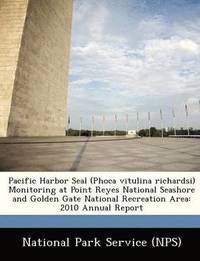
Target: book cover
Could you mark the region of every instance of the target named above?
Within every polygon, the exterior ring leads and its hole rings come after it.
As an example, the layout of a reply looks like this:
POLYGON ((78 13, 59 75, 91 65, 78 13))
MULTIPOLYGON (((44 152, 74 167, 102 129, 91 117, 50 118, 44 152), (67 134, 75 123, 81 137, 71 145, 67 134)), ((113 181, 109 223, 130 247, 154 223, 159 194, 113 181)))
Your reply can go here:
POLYGON ((184 250, 197 251, 198 247, 200 220, 199 198, 200 194, 200 123, 200 86, 199 82, 200 54, 200 2, 196 0, 32 0, 0 0, 0 196, 0 249, 34 250, 59 251, 78 253, 83 250, 101 250, 105 249, 145 253, 146 251, 175 250, 180 254, 184 250))

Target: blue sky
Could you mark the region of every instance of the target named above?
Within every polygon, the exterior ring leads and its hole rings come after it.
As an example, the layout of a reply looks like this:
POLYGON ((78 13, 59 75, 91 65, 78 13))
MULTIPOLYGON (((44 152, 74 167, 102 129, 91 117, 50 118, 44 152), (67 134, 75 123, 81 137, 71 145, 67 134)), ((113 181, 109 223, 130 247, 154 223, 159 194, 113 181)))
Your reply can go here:
POLYGON ((125 115, 129 113, 129 128, 134 129, 136 125, 136 112, 140 111, 140 127, 147 127, 147 111, 151 112, 152 125, 159 127, 159 111, 162 107, 165 126, 172 126, 172 107, 176 110, 177 127, 185 126, 184 113, 184 103, 188 104, 190 117, 189 121, 191 126, 200 128, 200 109, 198 103, 200 96, 200 0, 195 0, 74 0, 74 10, 70 67, 68 113, 70 114, 72 127, 79 128, 79 118, 83 116, 84 128, 91 128, 91 115, 95 115, 96 128, 101 128, 102 115, 106 115, 107 123, 107 128, 112 129, 113 125, 113 116, 116 112, 119 118, 118 128, 124 129, 125 115))

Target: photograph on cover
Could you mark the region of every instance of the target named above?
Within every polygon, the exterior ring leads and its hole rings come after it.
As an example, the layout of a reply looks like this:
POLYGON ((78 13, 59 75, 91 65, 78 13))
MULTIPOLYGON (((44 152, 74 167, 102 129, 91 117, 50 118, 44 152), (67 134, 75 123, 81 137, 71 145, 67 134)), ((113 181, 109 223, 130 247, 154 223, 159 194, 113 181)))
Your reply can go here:
POLYGON ((0 171, 200 171, 200 165, 200 48, 200 1, 190 0, 73 0, 56 1, 52 0, 0 0, 0 171))

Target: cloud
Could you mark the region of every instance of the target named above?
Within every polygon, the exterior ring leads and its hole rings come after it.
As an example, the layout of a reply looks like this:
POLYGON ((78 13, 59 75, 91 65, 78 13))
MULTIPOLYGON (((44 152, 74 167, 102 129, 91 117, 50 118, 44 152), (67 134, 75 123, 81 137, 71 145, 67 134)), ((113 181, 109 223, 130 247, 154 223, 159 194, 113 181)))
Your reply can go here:
POLYGON ((69 85, 69 94, 71 98, 70 108, 70 112, 76 111, 77 116, 81 111, 88 115, 93 111, 99 113, 107 111, 111 113, 118 112, 138 110, 145 111, 157 111, 160 106, 168 108, 174 104, 180 104, 181 107, 188 98, 193 99, 200 88, 200 21, 197 15, 197 9, 200 8, 200 4, 195 9, 189 6, 185 7, 186 3, 180 6, 180 12, 176 14, 177 6, 165 6, 167 13, 156 6, 152 6, 151 10, 144 0, 140 5, 140 1, 126 0, 120 6, 121 1, 102 1, 90 0, 84 1, 76 0, 73 27, 73 35, 71 59, 71 69, 70 74, 74 76, 69 85))
POLYGON ((89 79, 79 79, 81 80, 77 80, 71 81, 70 85, 71 83, 71 86, 75 87, 73 86, 81 86, 90 84, 92 81, 89 79))
POLYGON ((74 73, 78 73, 78 76, 83 79, 79 86, 81 89, 83 82, 90 83, 98 81, 101 82, 103 81, 107 88, 114 89, 122 95, 135 92, 138 93, 143 94, 147 91, 155 93, 155 92, 166 93, 166 90, 162 90, 163 82, 169 86, 168 92, 170 89, 170 84, 173 88, 173 91, 184 91, 183 85, 191 82, 194 76, 196 77, 195 71, 200 71, 195 67, 200 64, 198 61, 199 57, 199 46, 193 41, 186 39, 172 39, 164 40, 154 39, 156 40, 147 41, 142 49, 131 49, 127 47, 122 47, 116 42, 118 41, 108 43, 90 42, 89 44, 82 47, 74 47, 72 51, 73 53, 76 65, 72 71, 74 73), (193 61, 191 62, 186 64, 185 61, 193 61))
POLYGON ((162 53, 171 52, 175 52, 179 51, 188 52, 191 54, 198 55, 200 50, 199 47, 199 46, 195 41, 188 39, 176 39, 171 38, 173 39, 157 39, 149 41, 147 43, 145 47, 145 51, 146 55, 151 55, 156 54, 162 52, 162 53))

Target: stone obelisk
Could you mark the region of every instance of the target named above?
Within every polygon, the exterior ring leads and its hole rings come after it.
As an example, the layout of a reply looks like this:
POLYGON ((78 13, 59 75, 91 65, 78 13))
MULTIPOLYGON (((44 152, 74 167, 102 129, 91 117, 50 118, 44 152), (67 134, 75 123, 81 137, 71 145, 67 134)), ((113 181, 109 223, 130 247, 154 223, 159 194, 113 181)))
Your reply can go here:
POLYGON ((73 0, 0 0, 0 136, 4 137, 9 136, 61 136, 65 135, 66 112, 67 88, 69 61, 73 0))

